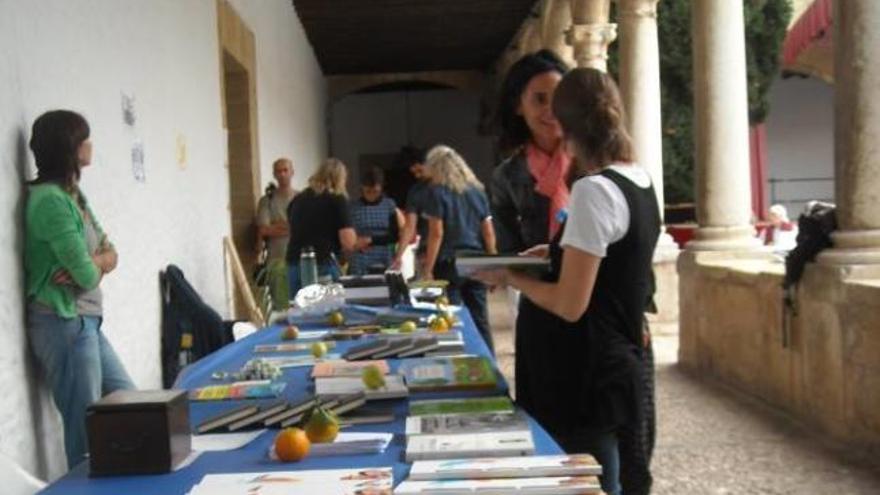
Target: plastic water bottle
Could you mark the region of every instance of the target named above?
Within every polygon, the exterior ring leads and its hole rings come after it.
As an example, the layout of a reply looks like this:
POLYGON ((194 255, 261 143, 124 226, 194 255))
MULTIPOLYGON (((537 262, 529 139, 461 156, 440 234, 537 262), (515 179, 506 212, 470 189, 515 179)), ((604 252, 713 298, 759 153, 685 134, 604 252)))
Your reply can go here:
POLYGON ((301 288, 318 283, 318 270, 316 256, 314 249, 311 247, 305 247, 300 253, 299 268, 301 288))

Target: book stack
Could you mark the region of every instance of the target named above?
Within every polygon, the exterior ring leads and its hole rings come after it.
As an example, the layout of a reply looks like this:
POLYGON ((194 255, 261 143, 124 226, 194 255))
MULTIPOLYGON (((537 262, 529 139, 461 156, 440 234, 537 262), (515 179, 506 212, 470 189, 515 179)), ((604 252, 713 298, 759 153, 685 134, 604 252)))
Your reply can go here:
POLYGON ((516 411, 508 398, 504 397, 436 400, 432 401, 412 401, 406 423, 406 461, 493 456, 523 456, 534 454, 534 442, 528 420, 522 412, 516 411))
POLYGON ((386 335, 374 338, 362 344, 352 347, 341 356, 345 359, 351 361, 370 359, 403 358, 422 356, 431 356, 457 354, 464 352, 464 342, 460 332, 436 333, 425 333, 420 335, 402 334, 386 335))
POLYGON ((485 495, 518 494, 541 495, 577 495, 602 493, 597 476, 601 474, 601 467, 591 455, 558 455, 554 456, 536 456, 521 458, 498 457, 467 459, 453 459, 441 461, 418 461, 413 464, 408 479, 395 489, 395 494, 410 495, 433 493, 479 493, 485 495))
POLYGON ((393 483, 392 471, 390 467, 372 468, 374 467, 354 469, 295 471, 283 471, 223 474, 207 474, 189 491, 189 495, 251 495, 255 494, 268 495, 313 495, 319 493, 323 495, 354 495, 358 494, 391 495, 393 483))
MULTIPOLYGON (((322 397, 310 396, 295 402, 277 401, 260 406, 254 405, 247 405, 231 408, 207 419, 198 424, 195 429, 198 434, 227 431, 232 432, 260 428, 280 428, 297 425, 303 422, 315 407, 321 406, 338 415, 344 424, 346 416, 354 412, 366 403, 367 396, 361 391, 356 393, 328 395, 322 397)), ((393 421, 394 417, 387 419, 387 413, 371 412, 356 416, 349 424, 393 421)))

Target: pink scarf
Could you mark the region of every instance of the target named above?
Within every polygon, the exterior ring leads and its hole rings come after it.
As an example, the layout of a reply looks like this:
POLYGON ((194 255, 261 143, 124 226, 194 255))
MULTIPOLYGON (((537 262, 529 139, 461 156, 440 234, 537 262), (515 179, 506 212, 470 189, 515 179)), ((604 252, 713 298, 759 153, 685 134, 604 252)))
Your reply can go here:
POLYGON ((526 146, 525 152, 529 171, 536 182, 535 191, 550 199, 548 240, 553 240, 561 225, 558 219, 558 212, 567 207, 569 199, 569 191, 566 182, 571 163, 571 157, 564 151, 564 147, 560 145, 552 156, 531 143, 526 146))

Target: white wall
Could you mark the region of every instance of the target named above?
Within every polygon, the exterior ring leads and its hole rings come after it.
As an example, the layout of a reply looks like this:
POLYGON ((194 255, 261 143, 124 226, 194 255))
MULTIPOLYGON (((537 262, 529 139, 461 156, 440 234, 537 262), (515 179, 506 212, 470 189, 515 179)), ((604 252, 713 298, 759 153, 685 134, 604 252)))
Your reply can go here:
MULTIPOLYGON (((804 79, 797 77, 777 80, 771 89, 770 96, 771 110, 766 125, 767 135, 768 179, 806 179, 834 177, 833 106, 833 87, 815 78, 804 79)), ((802 209, 806 199, 833 199, 834 193, 833 180, 776 183, 776 200, 787 207, 792 218, 796 218, 802 209)), ((768 201, 773 201, 771 194, 772 183, 767 186, 768 201)))
MULTIPOLYGON (((104 329, 139 388, 159 388, 161 381, 159 348, 160 308, 157 274, 168 263, 178 264, 209 305, 226 314, 221 238, 229 232, 228 185, 221 115, 220 75, 215 0, 153 0, 146 2, 107 0, 0 0, 0 145, 0 271, 4 280, 0 287, 0 371, 0 385, 5 397, 0 403, 0 450, 40 477, 54 478, 65 471, 61 429, 58 416, 28 349, 24 324, 21 215, 23 179, 33 177, 32 158, 26 146, 31 122, 47 109, 68 108, 82 112, 91 123, 95 154, 94 164, 84 172, 82 186, 120 253, 120 267, 103 282, 106 309, 104 329), (135 182, 131 171, 130 148, 135 137, 145 142, 146 183, 135 182), (133 131, 122 124, 121 92, 135 95, 137 120, 133 131), (184 169, 175 162, 175 140, 184 135, 189 159, 184 169)), ((286 154, 301 162, 314 162, 325 148, 323 109, 326 86, 289 0, 235 3, 257 38, 260 151, 266 172, 272 156, 286 154)))
MULTIPOLYGON (((331 153, 354 169, 358 163, 358 157, 363 154, 396 153, 403 146, 409 144, 421 147, 428 147, 441 143, 451 146, 460 152, 481 179, 487 181, 495 162, 491 139, 479 136, 477 132, 479 113, 479 95, 455 90, 430 90, 426 91, 368 93, 348 95, 331 106, 331 153), (407 122, 409 122, 409 143, 407 143, 407 122)), ((352 177, 357 178, 357 171, 353 170, 352 177)))
POLYGON ((243 20, 255 34, 257 49, 257 89, 259 138, 262 179, 262 187, 272 180, 272 164, 279 156, 293 159, 295 171, 294 183, 297 188, 305 188, 309 176, 327 155, 326 107, 327 103, 324 77, 290 0, 232 0, 232 4, 243 20))

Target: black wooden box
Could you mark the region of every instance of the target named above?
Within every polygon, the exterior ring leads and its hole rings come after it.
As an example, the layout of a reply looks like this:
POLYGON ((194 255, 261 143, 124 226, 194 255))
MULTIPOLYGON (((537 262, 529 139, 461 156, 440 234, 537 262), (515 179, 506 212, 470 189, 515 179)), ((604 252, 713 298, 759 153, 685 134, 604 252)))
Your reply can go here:
POLYGON ((191 453, 191 440, 188 402, 186 392, 181 390, 156 390, 152 391, 120 390, 110 394, 88 407, 86 420, 90 457, 90 476, 160 473, 169 472, 191 453))

